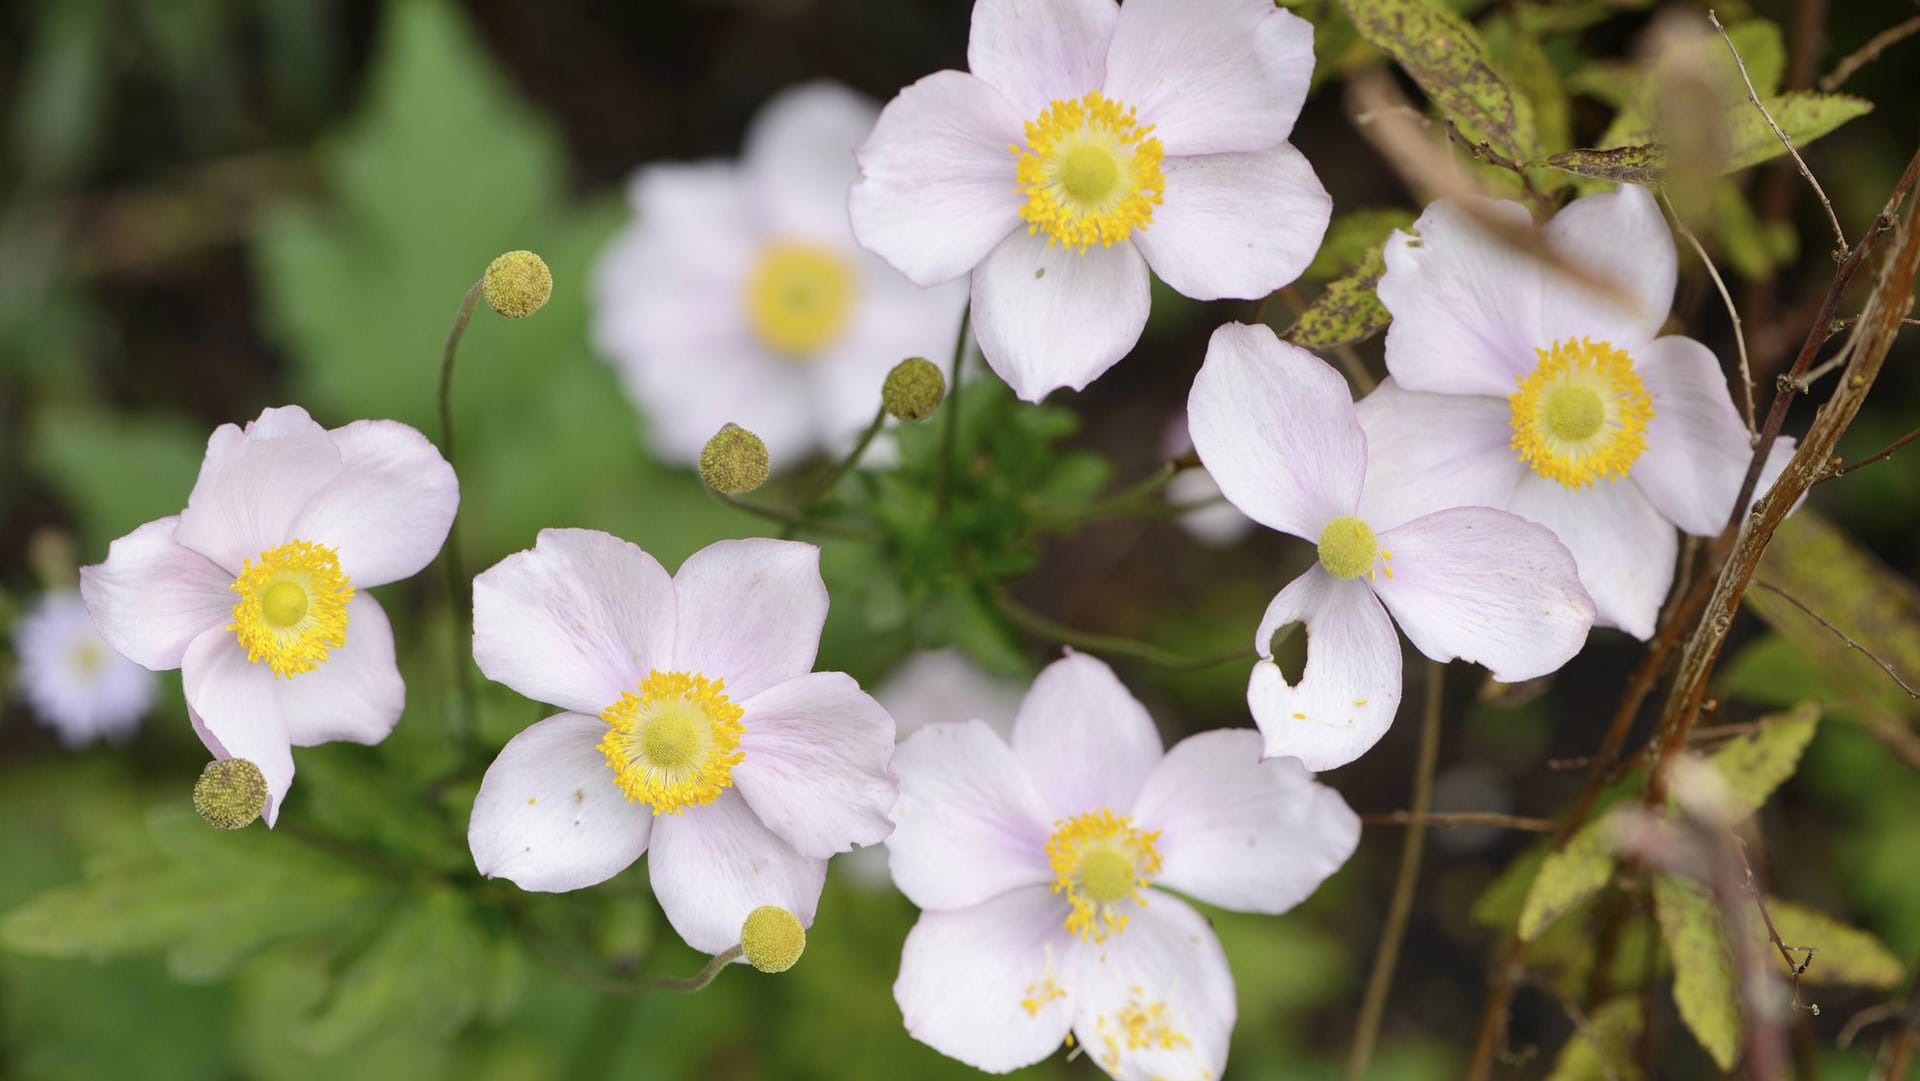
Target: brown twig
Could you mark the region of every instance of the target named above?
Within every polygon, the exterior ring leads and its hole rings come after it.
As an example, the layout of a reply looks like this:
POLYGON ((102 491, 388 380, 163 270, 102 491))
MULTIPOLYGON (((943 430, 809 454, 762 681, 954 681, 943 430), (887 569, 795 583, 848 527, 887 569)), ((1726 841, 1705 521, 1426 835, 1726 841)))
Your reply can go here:
POLYGON ((1917 974, 1904 1009, 1900 1028, 1888 1036, 1882 1048, 1873 1078, 1877 1081, 1906 1081, 1916 1050, 1920 1050, 1920 974, 1917 974))
POLYGON ((1864 1029, 1878 1023, 1899 1018, 1904 1010, 1903 1004, 1894 1002, 1884 1002, 1860 1010, 1851 1017, 1836 1038, 1836 1046, 1843 1050, 1849 1049, 1853 1042, 1864 1029))
POLYGON ((1443 828, 1488 827, 1509 829, 1526 832, 1552 832, 1556 826, 1552 820, 1493 812, 1434 812, 1418 813, 1411 811, 1398 810, 1360 815, 1362 825, 1396 826, 1417 825, 1437 826, 1443 828))
POLYGON ((1745 844, 1736 836, 1732 836, 1733 849, 1738 856, 1744 875, 1744 887, 1752 898, 1759 913, 1771 944, 1776 948, 1787 967, 1792 993, 1791 1004, 1794 1009, 1803 1010, 1817 1017, 1821 1010, 1816 1003, 1803 1003, 1801 999, 1801 980, 1813 961, 1818 948, 1810 946, 1790 946, 1782 940, 1771 917, 1764 895, 1757 883, 1754 871, 1745 851, 1745 844), (1796 961, 1791 951, 1804 952, 1804 958, 1796 961))
POLYGON ((1881 451, 1862 459, 1832 468, 1824 479, 1829 480, 1843 476, 1864 466, 1889 459, 1899 450, 1920 438, 1920 429, 1915 429, 1898 438, 1881 451))
POLYGON ((1707 17, 1712 26, 1722 37, 1738 68, 1752 103, 1761 114, 1794 161, 1802 175, 1814 190, 1824 209, 1836 239, 1836 252, 1844 253, 1850 248, 1831 202, 1793 144, 1791 139, 1780 127, 1762 102, 1748 72, 1741 54, 1713 11, 1709 10, 1707 17))
POLYGON ((1752 370, 1741 318, 1725 282, 1699 239, 1686 225, 1671 203, 1664 189, 1659 189, 1658 194, 1674 225, 1687 241, 1703 264, 1722 300, 1730 320, 1735 339, 1743 391, 1744 418, 1750 435, 1757 431, 1757 414, 1752 370))
POLYGON ((1859 48, 1842 59, 1831 72, 1820 80, 1819 87, 1823 92, 1832 92, 1842 85, 1862 67, 1878 58, 1885 50, 1920 31, 1920 15, 1916 15, 1875 35, 1859 48))
POLYGON ((1837 637, 1846 645, 1874 662, 1910 697, 1920 700, 1920 693, 1905 680, 1891 663, 1868 649, 1783 588, 1762 579, 1754 579, 1753 585, 1774 594, 1787 602, 1837 637))

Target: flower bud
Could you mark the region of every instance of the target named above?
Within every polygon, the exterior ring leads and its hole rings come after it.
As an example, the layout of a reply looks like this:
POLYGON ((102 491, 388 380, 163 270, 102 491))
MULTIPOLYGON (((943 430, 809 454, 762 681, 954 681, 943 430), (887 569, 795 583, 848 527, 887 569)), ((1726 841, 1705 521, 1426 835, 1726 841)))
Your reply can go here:
POLYGON ((933 414, 943 400, 946 389, 944 376, 936 365, 923 357, 911 357, 897 364, 888 374, 883 385, 882 398, 886 413, 899 420, 911 422, 925 420, 933 414))
POLYGON ((698 460, 698 472, 703 482, 714 491, 727 495, 741 495, 755 490, 765 482, 770 472, 770 459, 764 443, 755 433, 728 422, 703 447, 698 460))
POLYGON ((492 310, 507 318, 519 319, 532 315, 543 307, 551 296, 553 280, 549 267, 540 256, 531 251, 517 250, 500 255, 489 264, 483 277, 482 290, 485 301, 492 310))
POLYGON ((269 793, 266 779, 258 766, 246 759, 230 758, 209 762, 196 782, 193 791, 193 802, 196 813, 209 824, 224 830, 240 829, 252 823, 265 809, 269 793))
POLYGON ((746 917, 741 930, 741 943, 744 956, 753 967, 764 973, 779 973, 790 969, 801 957, 805 949, 806 931, 792 912, 778 906, 766 905, 755 909, 746 917))

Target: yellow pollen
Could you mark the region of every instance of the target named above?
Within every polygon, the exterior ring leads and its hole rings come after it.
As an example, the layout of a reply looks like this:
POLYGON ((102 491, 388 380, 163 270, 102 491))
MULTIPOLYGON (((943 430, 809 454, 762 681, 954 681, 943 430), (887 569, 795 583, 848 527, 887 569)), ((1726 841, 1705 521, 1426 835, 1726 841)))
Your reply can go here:
POLYGON ((1162 866, 1156 843, 1160 833, 1134 829, 1129 816, 1117 815, 1105 808, 1059 821, 1045 846, 1056 878, 1051 891, 1065 896, 1072 908, 1063 926, 1084 940, 1098 942, 1125 929, 1129 916, 1119 908, 1125 901, 1147 904, 1143 892, 1162 866))
POLYGON ((1321 565, 1335 577, 1346 580, 1366 574, 1372 580, 1375 560, 1384 556, 1374 532, 1366 522, 1354 516, 1340 516, 1329 521, 1323 529, 1318 541, 1318 554, 1321 565))
POLYGON ((745 757, 738 745, 745 730, 740 721, 743 710, 724 693, 724 680, 709 680, 695 673, 654 671, 641 682, 638 694, 627 692, 600 714, 610 728, 598 746, 629 801, 647 803, 655 815, 681 812, 687 807, 710 803, 731 785, 731 770, 745 757))
POLYGON ((1532 372, 1518 380, 1519 388, 1509 399, 1513 432, 1511 446, 1536 473, 1572 488, 1583 488, 1600 478, 1616 479, 1626 476, 1646 446, 1645 432, 1654 414, 1650 395, 1637 374, 1630 355, 1605 341, 1569 338, 1545 349, 1535 349, 1540 362, 1532 372))
POLYGON ((1128 1005, 1110 1018, 1104 1015, 1096 1019, 1104 1050, 1099 1059, 1109 1072, 1118 1075, 1122 1051, 1136 1051, 1148 1049, 1177 1050, 1191 1047, 1191 1040, 1173 1025, 1169 1010, 1164 1002, 1141 1003, 1142 989, 1134 986, 1131 990, 1134 997, 1128 1005))
POLYGON ((326 660, 331 650, 345 646, 348 603, 355 593, 332 548, 298 539, 269 550, 243 564, 242 572, 230 587, 241 598, 233 607, 230 627, 251 662, 266 663, 277 677, 289 677, 312 670, 326 660))
POLYGON ((1094 90, 1079 99, 1055 100, 1025 127, 1027 146, 1009 146, 1016 157, 1016 187, 1029 200, 1020 212, 1032 235, 1045 230, 1050 242, 1083 251, 1095 242, 1107 247, 1150 225, 1154 207, 1163 202, 1162 143, 1151 135, 1152 127, 1139 125, 1132 110, 1094 90))
POLYGON ((808 359, 836 342, 849 324, 854 310, 858 283, 853 263, 836 252, 807 243, 779 242, 766 246, 746 282, 746 305, 749 322, 757 338, 768 348, 793 359, 808 359))

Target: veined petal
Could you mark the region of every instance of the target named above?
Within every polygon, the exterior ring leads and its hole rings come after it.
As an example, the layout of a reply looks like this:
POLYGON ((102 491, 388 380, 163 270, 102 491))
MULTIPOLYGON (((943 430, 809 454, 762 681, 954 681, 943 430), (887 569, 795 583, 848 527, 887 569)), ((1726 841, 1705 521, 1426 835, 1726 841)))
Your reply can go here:
POLYGON ((960 910, 923 912, 907 938, 894 991, 908 1033, 943 1054, 980 1070, 1003 1073, 1041 1060, 1062 1047, 1078 1004, 1069 986, 1076 944, 1063 928, 1067 905, 1040 886, 1013 890, 960 910))
POLYGON ((647 806, 626 801, 598 744, 608 727, 599 718, 564 712, 528 727, 508 742, 486 772, 473 806, 467 838, 478 870, 483 876, 506 878, 528 891, 565 892, 600 883, 630 866, 647 848, 654 817, 647 806))
POLYGON ((1432 394, 1408 390, 1389 376, 1355 406, 1367 442, 1368 467, 1358 515, 1378 529, 1387 529, 1433 511, 1462 506, 1506 507, 1527 465, 1511 448, 1511 410, 1506 400, 1476 395, 1432 394))
POLYGON ((1677 259, 1673 237, 1652 195, 1643 187, 1624 183, 1617 191, 1580 197, 1558 212, 1542 229, 1543 238, 1555 251, 1577 265, 1614 284, 1623 296, 1616 299, 1544 266, 1541 323, 1548 342, 1583 336, 1608 339, 1617 345, 1652 340, 1669 314, 1675 290, 1677 259))
POLYGON ((1715 536, 1726 526, 1753 454, 1752 443, 1734 405, 1718 360, 1705 346, 1689 338, 1670 336, 1653 341, 1634 356, 1635 368, 1652 397, 1653 415, 1646 428, 1646 447, 1632 467, 1631 479, 1661 514, 1687 532, 1699 536, 1715 536))
POLYGON ((1045 849, 1051 820, 1021 762, 983 720, 965 722, 928 724, 900 743, 891 764, 899 783, 899 797, 893 811, 894 831, 887 840, 892 878, 902 893, 922 909, 963 909, 1016 888, 1049 884, 1054 878, 1045 849))
POLYGON ((1077 251, 1048 241, 1047 236, 1019 230, 1007 235, 974 272, 972 280, 973 329, 987 362, 1023 400, 1037 402, 1058 388, 1082 389, 1132 351, 1146 323, 1150 307, 1150 274, 1139 249, 1129 241, 1077 251))
POLYGON ((1136 828, 1158 831, 1163 867, 1156 884, 1229 909, 1279 915, 1306 899, 1352 855, 1359 839, 1360 821, 1337 791, 1317 783, 1295 758, 1263 760, 1264 740, 1251 728, 1203 732, 1179 742, 1155 769, 1133 808, 1136 828))
POLYGON ((657 816, 649 859, 653 890, 672 927, 692 949, 715 955, 738 944, 745 917, 756 907, 771 904, 791 911, 804 927, 812 925, 828 861, 803 857, 772 833, 737 792, 724 792, 714 801, 675 815, 657 816))
MULTIPOLYGON (((1486 395, 1504 399, 1537 363, 1535 349, 1546 344, 1538 325, 1543 270, 1535 260, 1496 239, 1461 202, 1441 198, 1428 206, 1409 232, 1396 230, 1384 248, 1386 271, 1377 286, 1377 296, 1394 317, 1385 340, 1387 366, 1394 379, 1407 389, 1434 393, 1486 395)), ((1477 200, 1481 213, 1515 226, 1527 226, 1532 219, 1524 207, 1511 201, 1477 200)))
POLYGON ((327 431, 298 406, 267 409, 244 429, 224 424, 213 433, 198 477, 173 537, 237 577, 246 561, 294 538, 290 529, 311 499, 330 485, 342 469, 340 451, 327 431))
POLYGON ((343 569, 357 588, 376 586, 415 575, 435 558, 448 534, 460 499, 454 471, 435 446, 413 427, 390 420, 362 420, 328 432, 340 454, 341 469, 329 485, 314 495, 289 528, 292 536, 334 548, 343 569))
POLYGON ((1288 138, 1304 102, 1314 63, 1312 25, 1264 0, 1126 0, 1107 56, 1105 93, 1137 110, 1142 123, 1152 124, 1169 157, 1262 150, 1288 138))
POLYGON ((1317 252, 1331 216, 1332 201, 1306 158, 1288 142, 1264 150, 1167 159, 1163 167, 1165 203, 1155 208, 1152 223, 1133 237, 1155 274, 1181 294, 1200 300, 1263 297, 1296 279, 1317 252))
POLYGON ((346 641, 314 669, 296 675, 277 685, 292 745, 306 747, 337 740, 370 745, 383 741, 398 721, 404 708, 405 685, 397 667, 392 627, 382 607, 370 593, 358 591, 348 603, 346 641))
POLYGON ((781 683, 743 702, 745 732, 740 744, 744 757, 731 773, 734 783, 762 821, 804 856, 823 859, 856 846, 881 843, 893 829, 889 816, 899 791, 887 767, 894 751, 894 720, 846 674, 820 671, 781 683))
POLYGON ((1111 0, 978 0, 973 7, 967 62, 972 73, 998 89, 1019 115, 1037 117, 1054 100, 1075 99, 1101 87, 1106 75, 1106 55, 1121 9, 1111 0))
POLYGON ((244 758, 259 766, 268 784, 269 798, 262 817, 272 826, 294 775, 289 736, 275 678, 267 665, 250 663, 234 635, 221 626, 205 631, 189 645, 181 664, 184 694, 197 733, 216 758, 244 758))
POLYGON ((1594 606, 1581 585, 1573 556, 1548 528, 1506 512, 1483 507, 1459 507, 1423 516, 1380 534, 1379 544, 1392 554, 1389 573, 1370 583, 1409 640, 1429 658, 1443 662, 1457 657, 1487 666, 1499 682, 1518 682, 1554 672, 1582 648, 1594 618, 1594 606))
POLYGON ((859 177, 853 152, 870 136, 879 113, 877 105, 859 93, 831 81, 817 80, 785 88, 761 107, 747 130, 743 154, 745 175, 755 203, 771 235, 789 239, 803 238, 839 247, 850 241, 846 194, 859 177))
POLYGON ((593 715, 633 688, 653 669, 670 669, 677 612, 672 581, 657 561, 636 546, 597 530, 549 529, 541 531, 533 549, 511 555, 474 579, 474 657, 485 675, 532 699, 593 715))
POLYGON ((1190 430, 1197 453, 1228 499, 1247 516, 1274 529, 1316 542, 1322 527, 1333 518, 1355 512, 1367 466, 1367 448, 1345 380, 1315 356, 1278 339, 1269 327, 1234 324, 1219 327, 1213 334, 1202 369, 1194 381, 1188 404, 1190 430))
POLYGON ((1015 156, 1009 148, 1023 139, 1023 117, 986 81, 968 73, 942 70, 924 78, 905 89, 883 109, 872 135, 856 154, 862 178, 851 190, 849 211, 857 240, 920 285, 932 285, 959 277, 981 262, 1018 224, 1022 198, 1014 182, 1015 156))
POLYGON ((1219 1078, 1223 1072, 1237 1009, 1232 977, 1218 939, 1205 919, 1178 898, 1155 889, 1145 904, 1136 907, 1125 930, 1096 945, 1085 945, 1079 950, 1073 988, 1075 1036, 1093 1059, 1115 1078, 1219 1078))
POLYGON ((1249 707, 1266 741, 1266 757, 1297 757, 1309 771, 1320 772, 1351 762, 1376 743, 1391 725, 1401 697, 1402 665, 1398 638, 1386 612, 1363 579, 1340 581, 1316 565, 1280 592, 1271 603, 1257 632, 1256 649, 1266 658, 1256 664, 1249 682, 1249 707), (1271 656, 1269 642, 1281 627, 1298 622, 1306 626, 1306 660, 1299 683, 1291 686, 1271 656))
POLYGON ((725 681, 728 696, 740 702, 780 683, 811 672, 828 609, 828 593, 819 571, 819 548, 807 543, 765 539, 719 541, 690 556, 672 578, 678 617, 673 656, 674 667, 725 681))
POLYGON ((1676 530, 1630 481, 1602 481, 1576 490, 1530 473, 1518 483, 1509 510, 1549 528, 1571 552, 1578 567, 1581 582, 1596 607, 1595 625, 1616 627, 1644 640, 1653 634, 1660 604, 1671 586, 1677 549, 1676 530))
POLYGON ((178 517, 168 517, 149 522, 111 544, 105 562, 80 569, 80 590, 100 636, 116 651, 144 667, 157 671, 178 668, 191 642, 209 628, 226 626, 237 598, 230 588, 235 576, 173 539, 178 517))
POLYGON ((1028 777, 1034 781, 1050 821, 1107 808, 1119 814, 1132 806, 1142 786, 1162 756, 1162 744, 1151 717, 1104 662, 1085 654, 1070 653, 1041 671, 1021 704, 1013 727, 1012 746, 1028 777))

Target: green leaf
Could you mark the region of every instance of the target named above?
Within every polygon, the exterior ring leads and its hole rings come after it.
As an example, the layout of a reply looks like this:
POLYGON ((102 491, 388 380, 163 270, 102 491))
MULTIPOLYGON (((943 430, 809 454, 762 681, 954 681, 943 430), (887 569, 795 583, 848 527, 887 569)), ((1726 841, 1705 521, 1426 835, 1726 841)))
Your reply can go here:
POLYGON ((1396 208, 1366 208, 1350 211, 1334 218, 1313 261, 1300 277, 1304 281, 1325 281, 1341 276, 1369 259, 1380 250, 1393 231, 1411 229, 1416 216, 1411 210, 1396 208))
POLYGON ((423 896, 407 898, 380 935, 342 970, 328 1001, 297 1038, 304 1049, 319 1055, 338 1054, 389 1028, 413 1031, 442 1040, 466 1024, 477 1012, 489 973, 490 945, 475 923, 469 902, 452 888, 437 888, 423 896))
POLYGON ((1555 154, 1546 159, 1544 164, 1578 176, 1600 180, 1647 185, 1660 183, 1668 163, 1664 149, 1657 145, 1633 145, 1603 149, 1575 149, 1555 154))
MULTIPOLYGON (((1816 953, 1801 978, 1803 983, 1862 986, 1885 990, 1904 985, 1906 974, 1902 961, 1874 936, 1816 910, 1770 897, 1766 905, 1781 941, 1793 949, 1814 948, 1816 953)), ((1765 924, 1757 918, 1748 922, 1756 934, 1766 939, 1765 924)), ((1778 957, 1768 941, 1769 956, 1778 957)))
POLYGON ((1392 56, 1428 96, 1443 115, 1457 123, 1470 139, 1485 140, 1498 152, 1515 161, 1527 161, 1539 156, 1532 106, 1494 66, 1484 42, 1473 26, 1440 0, 1345 0, 1346 9, 1360 35, 1392 56))
POLYGON ((1732 959, 1722 930, 1719 911, 1707 891, 1695 883, 1666 875, 1655 876, 1653 890, 1656 915, 1676 973, 1673 994, 1681 1019, 1722 1070, 1731 1070, 1739 1050, 1741 1023, 1732 959))
POLYGON ((107 543, 148 521, 179 512, 195 480, 206 443, 207 433, 174 417, 156 415, 128 416, 87 409, 51 409, 42 412, 31 430, 30 462, 69 502, 75 512, 88 563, 103 555, 107 543))
POLYGON ((1830 696, 1833 692, 1802 652, 1781 635, 1770 634, 1747 643, 1720 667, 1717 677, 1717 694, 1723 698, 1736 698, 1769 708, 1785 708, 1804 701, 1830 696))
POLYGON ((1475 924, 1497 930, 1516 928, 1534 882, 1549 853, 1549 847, 1544 843, 1530 847, 1514 858, 1482 892, 1470 911, 1470 918, 1475 924))
POLYGON ((1806 701, 1787 711, 1761 718, 1758 731, 1738 737, 1713 751, 1707 760, 1724 781, 1730 802, 1728 813, 1736 820, 1746 817, 1759 809, 1797 769, 1803 752, 1815 735, 1822 714, 1818 704, 1806 701))
MULTIPOLYGON (((1873 111, 1873 103, 1848 95, 1796 91, 1765 101, 1777 125, 1791 138, 1796 149, 1801 149, 1847 122, 1873 111)), ((1729 116, 1729 157, 1721 169, 1722 173, 1735 172, 1784 155, 1787 150, 1763 116, 1746 101, 1729 116)))
POLYGON ((1590 822, 1575 833, 1564 848, 1547 856, 1528 891, 1518 922, 1518 932, 1523 939, 1532 940, 1562 915, 1604 887, 1614 871, 1611 837, 1612 820, 1604 817, 1590 822))
POLYGON ((1605 1081, 1608 1077, 1620 1081, 1636 1081, 1644 1076, 1635 1062, 1634 1048, 1644 1024, 1644 1017, 1638 995, 1622 995, 1599 1005, 1587 1018, 1592 1032, 1576 1031, 1557 1058, 1547 1081, 1605 1081))
POLYGON ((1384 331, 1392 317, 1374 292, 1385 270, 1382 247, 1376 246, 1350 271, 1329 283, 1320 296, 1304 311, 1285 335, 1288 341, 1310 349, 1327 349, 1362 342, 1384 331))

